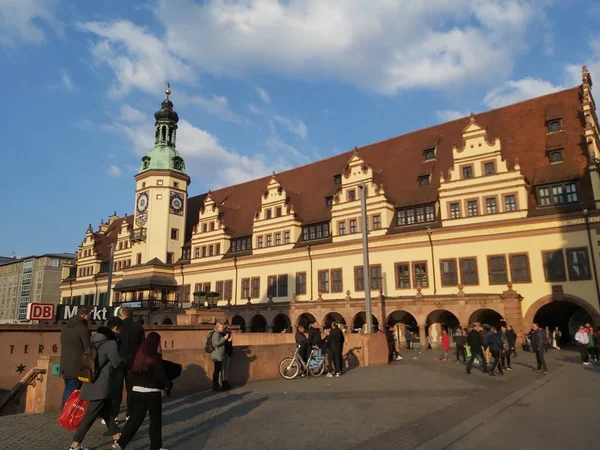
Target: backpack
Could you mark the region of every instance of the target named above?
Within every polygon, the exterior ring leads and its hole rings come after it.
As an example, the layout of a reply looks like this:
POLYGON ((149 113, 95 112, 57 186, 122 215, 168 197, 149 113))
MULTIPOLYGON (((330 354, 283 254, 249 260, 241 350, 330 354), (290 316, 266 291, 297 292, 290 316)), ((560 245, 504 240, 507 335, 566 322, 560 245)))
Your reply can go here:
POLYGON ((78 380, 84 383, 91 383, 95 382, 99 375, 102 368, 99 364, 98 349, 107 341, 103 341, 97 348, 93 345, 88 349, 84 350, 80 357, 79 366, 78 380))
POLYGON ((215 332, 214 330, 208 333, 205 345, 205 352, 208 353, 212 353, 215 349, 215 348, 212 342, 212 338, 215 332))

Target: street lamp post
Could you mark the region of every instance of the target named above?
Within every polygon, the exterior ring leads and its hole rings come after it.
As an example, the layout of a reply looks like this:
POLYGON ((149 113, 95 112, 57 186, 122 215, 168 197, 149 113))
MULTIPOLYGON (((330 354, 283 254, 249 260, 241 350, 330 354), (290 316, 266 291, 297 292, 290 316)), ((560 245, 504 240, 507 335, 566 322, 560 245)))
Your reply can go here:
POLYGON ((363 181, 359 186, 361 197, 361 227, 362 235, 363 257, 363 277, 364 281, 365 303, 366 327, 366 333, 368 334, 372 333, 372 323, 371 300, 370 270, 368 248, 368 225, 366 201, 367 195, 367 189, 366 185, 363 181))
POLYGON ((428 236, 430 246, 431 254, 432 274, 433 280, 434 296, 437 292, 436 283, 436 268, 434 256, 434 250, 432 238, 432 231, 431 227, 427 227, 426 231, 428 236))

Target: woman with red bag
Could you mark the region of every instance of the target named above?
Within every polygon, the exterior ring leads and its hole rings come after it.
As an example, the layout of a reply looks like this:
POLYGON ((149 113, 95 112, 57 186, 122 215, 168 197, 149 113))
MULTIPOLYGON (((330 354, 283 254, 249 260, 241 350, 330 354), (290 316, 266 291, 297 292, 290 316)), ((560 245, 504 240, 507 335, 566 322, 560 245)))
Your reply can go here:
POLYGON ((140 349, 136 354, 132 371, 132 381, 133 411, 123 430, 122 434, 112 447, 116 450, 121 450, 125 448, 135 435, 148 413, 150 418, 149 431, 151 444, 149 450, 165 450, 162 446, 162 395, 163 391, 169 394, 173 384, 166 372, 162 358, 161 337, 157 332, 151 332, 147 336, 140 349))
POLYGON ((97 350, 98 358, 98 376, 92 383, 83 383, 79 398, 89 402, 88 408, 75 433, 70 449, 75 450, 87 450, 81 444, 87 433, 97 418, 101 417, 105 422, 115 441, 120 437, 119 429, 112 415, 110 392, 112 372, 121 365, 121 359, 119 355, 117 338, 122 322, 120 318, 115 317, 108 320, 105 326, 100 326, 91 338, 91 345, 97 350))

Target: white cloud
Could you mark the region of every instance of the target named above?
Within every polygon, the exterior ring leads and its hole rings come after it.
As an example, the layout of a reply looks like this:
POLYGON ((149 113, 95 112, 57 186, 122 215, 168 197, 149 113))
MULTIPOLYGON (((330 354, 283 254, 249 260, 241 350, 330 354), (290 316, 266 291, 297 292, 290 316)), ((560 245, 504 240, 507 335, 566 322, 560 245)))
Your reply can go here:
POLYGON ((453 110, 440 110, 436 112, 436 117, 442 122, 446 122, 451 121, 465 117, 469 116, 470 113, 468 112, 453 110))
POLYGON ((119 118, 121 121, 138 123, 147 121, 148 119, 145 113, 134 108, 127 104, 121 106, 119 118))
POLYGON ((275 120, 286 127, 290 132, 295 134, 304 139, 307 137, 308 131, 307 127, 303 121, 298 119, 288 118, 275 114, 274 118, 275 120))
POLYGON ((118 166, 114 165, 110 165, 106 173, 108 175, 114 177, 119 177, 122 175, 122 171, 121 170, 118 166))
POLYGON ((253 104, 248 104, 247 106, 249 111, 254 114, 257 115, 265 115, 266 117, 266 112, 253 104))
POLYGON ((63 25, 56 17, 55 12, 57 0, 0 0, 0 47, 13 48, 20 42, 39 44, 45 42, 46 38, 46 33, 45 28, 50 27, 56 35, 63 36, 63 25))
POLYGON ((173 1, 161 0, 154 14, 165 25, 167 49, 177 57, 213 74, 235 76, 245 73, 284 73, 300 77, 309 76, 345 81, 384 93, 391 93, 414 87, 439 88, 455 83, 486 80, 489 76, 489 67, 495 67, 498 77, 511 72, 514 57, 527 48, 527 31, 542 14, 544 5, 535 0, 430 0, 426 2, 371 0, 367 9, 363 0, 240 0, 208 0, 199 4, 184 0, 173 1))
POLYGON ((67 90, 71 92, 76 92, 77 90, 70 76, 67 71, 63 69, 62 71, 61 69, 61 82, 63 87, 67 90))
POLYGON ((271 100, 269 96, 265 90, 257 86, 256 91, 262 101, 266 104, 271 104, 271 100))
POLYGON ((488 92, 483 99, 483 104, 491 108, 496 108, 519 102, 527 99, 544 95, 564 89, 564 87, 554 85, 549 81, 527 77, 516 81, 508 81, 496 88, 488 92))
POLYGON ((566 66, 567 82, 571 85, 577 85, 582 83, 582 65, 586 65, 588 70, 592 76, 592 80, 596 80, 600 79, 600 39, 595 39, 590 44, 590 57, 585 61, 580 62, 579 64, 570 64, 566 66))
POLYGON ((230 109, 227 97, 214 95, 212 98, 208 98, 200 96, 194 96, 182 99, 182 104, 194 104, 199 106, 210 114, 224 120, 240 124, 248 123, 249 120, 236 114, 230 109))

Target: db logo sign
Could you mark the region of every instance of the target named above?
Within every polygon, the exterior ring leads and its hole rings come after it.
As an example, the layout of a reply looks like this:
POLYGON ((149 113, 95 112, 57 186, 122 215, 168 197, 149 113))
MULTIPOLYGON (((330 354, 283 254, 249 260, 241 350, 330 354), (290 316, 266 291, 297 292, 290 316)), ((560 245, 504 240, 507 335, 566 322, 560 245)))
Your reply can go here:
POLYGON ((56 306, 54 304, 44 303, 29 303, 27 310, 27 320, 50 321, 54 320, 56 306))

